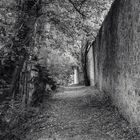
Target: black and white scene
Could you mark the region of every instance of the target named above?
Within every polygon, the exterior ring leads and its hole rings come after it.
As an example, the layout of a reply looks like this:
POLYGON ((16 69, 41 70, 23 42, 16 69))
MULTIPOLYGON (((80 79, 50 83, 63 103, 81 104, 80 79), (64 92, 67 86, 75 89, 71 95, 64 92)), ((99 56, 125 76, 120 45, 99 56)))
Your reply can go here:
POLYGON ((0 140, 140 140, 140 0, 0 0, 0 140))

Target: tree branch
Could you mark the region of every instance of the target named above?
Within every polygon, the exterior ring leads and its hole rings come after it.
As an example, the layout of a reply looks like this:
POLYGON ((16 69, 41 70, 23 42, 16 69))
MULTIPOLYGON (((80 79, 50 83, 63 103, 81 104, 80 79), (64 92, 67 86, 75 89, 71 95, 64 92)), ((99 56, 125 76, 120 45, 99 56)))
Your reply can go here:
MULTIPOLYGON (((76 11, 84 18, 85 18, 85 15, 82 13, 81 13, 80 9, 77 8, 72 0, 68 0, 73 6, 76 11)), ((84 0, 84 1, 85 1, 86 0, 84 0)))
POLYGON ((83 5, 87 0, 83 0, 80 4, 80 5, 79 8, 80 6, 79 11, 81 9, 83 5))

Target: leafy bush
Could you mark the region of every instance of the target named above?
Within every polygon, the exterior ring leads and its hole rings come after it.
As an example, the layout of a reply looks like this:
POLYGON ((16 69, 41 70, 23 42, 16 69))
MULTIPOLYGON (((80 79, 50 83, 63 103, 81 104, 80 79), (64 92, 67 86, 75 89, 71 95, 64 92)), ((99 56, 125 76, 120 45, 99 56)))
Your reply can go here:
POLYGON ((37 106, 43 102, 43 100, 45 93, 48 95, 50 95, 50 90, 48 89, 46 89, 46 85, 50 85, 49 86, 51 90, 55 90, 57 87, 57 83, 53 78, 48 69, 40 64, 39 64, 35 65, 35 67, 34 71, 36 71, 38 73, 36 77, 34 77, 34 78, 33 82, 34 80, 35 89, 33 95, 32 105, 35 106, 37 106))
POLYGON ((2 102, 4 103, 0 105, 0 137, 1 140, 19 140, 24 139, 24 136, 29 126, 29 124, 27 124, 28 120, 32 117, 37 115, 38 113, 37 109, 33 108, 23 108, 21 103, 19 102, 11 102, 5 101, 7 102, 2 102))

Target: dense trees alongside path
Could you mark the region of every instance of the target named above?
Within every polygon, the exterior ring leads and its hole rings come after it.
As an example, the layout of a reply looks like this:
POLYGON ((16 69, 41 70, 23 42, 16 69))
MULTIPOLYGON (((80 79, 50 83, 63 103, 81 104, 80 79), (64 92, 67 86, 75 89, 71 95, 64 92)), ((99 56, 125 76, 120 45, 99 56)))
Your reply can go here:
POLYGON ((94 38, 102 20, 104 15, 110 7, 111 1, 109 0, 104 1, 80 0, 73 1, 73 0, 1 0, 0 3, 0 89, 1 102, 0 117, 0 122, 4 129, 0 131, 0 133, 2 140, 6 136, 11 139, 16 139, 18 134, 14 131, 11 131, 22 122, 26 121, 26 114, 30 106, 34 104, 33 101, 40 103, 42 99, 37 100, 38 96, 43 97, 42 93, 45 93, 46 84, 49 84, 52 89, 55 89, 57 82, 63 84, 68 81, 69 76, 71 73, 70 68, 72 64, 81 65, 80 60, 81 60, 80 53, 86 49, 81 50, 82 40, 89 38, 94 38), (58 61, 59 66, 57 67, 55 61, 52 61, 52 56, 55 56, 56 53, 56 60, 60 55, 59 63, 58 61), (42 56, 44 48, 46 52, 46 56, 42 56), (63 72, 60 75, 60 71, 63 72))

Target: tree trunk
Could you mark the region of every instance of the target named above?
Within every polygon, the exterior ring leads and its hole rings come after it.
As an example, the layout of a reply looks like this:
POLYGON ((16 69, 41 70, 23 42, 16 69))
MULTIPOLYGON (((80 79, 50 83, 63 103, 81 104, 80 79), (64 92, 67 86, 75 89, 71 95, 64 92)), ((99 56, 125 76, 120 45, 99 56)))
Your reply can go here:
MULTIPOLYGON (((20 7, 19 12, 19 16, 17 21, 16 26, 15 28, 18 30, 15 36, 12 41, 13 41, 13 45, 11 49, 18 55, 17 64, 18 64, 16 67, 12 77, 11 87, 9 91, 13 98, 14 100, 16 90, 16 86, 18 83, 20 78, 20 74, 23 68, 24 63, 29 59, 30 51, 32 46, 30 46, 32 39, 34 31, 34 27, 37 19, 38 18, 41 6, 41 0, 33 0, 27 1, 29 0, 25 0, 21 2, 19 6, 20 7)), ((24 91, 27 92, 27 81, 25 81, 25 86, 26 87, 24 91)), ((26 80, 27 77, 25 75, 25 80, 26 80)))
POLYGON ((85 86, 89 86, 90 84, 90 82, 87 71, 87 61, 88 47, 89 43, 87 40, 85 44, 81 44, 84 46, 80 49, 82 49, 81 52, 82 58, 81 62, 82 60, 82 65, 84 76, 84 80, 85 86))

